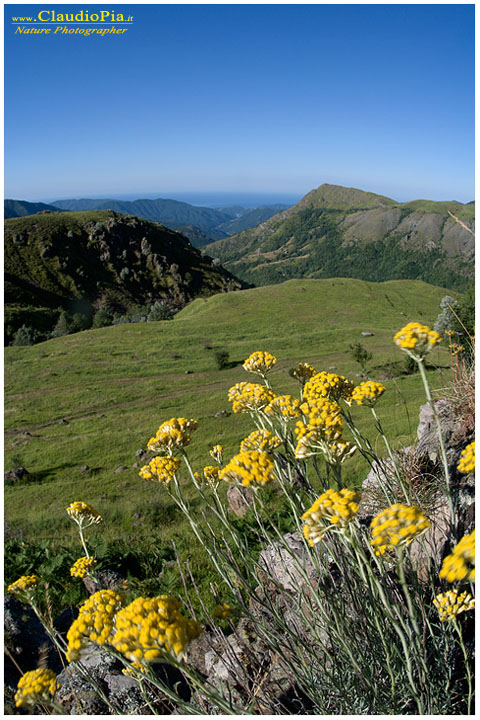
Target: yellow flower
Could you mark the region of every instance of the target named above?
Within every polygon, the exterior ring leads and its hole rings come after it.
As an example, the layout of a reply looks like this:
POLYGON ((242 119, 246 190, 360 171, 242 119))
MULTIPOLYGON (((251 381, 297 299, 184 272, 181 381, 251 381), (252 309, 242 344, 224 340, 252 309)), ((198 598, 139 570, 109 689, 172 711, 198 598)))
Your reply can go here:
POLYGON ((273 459, 267 452, 253 451, 241 452, 233 457, 227 465, 220 472, 220 478, 229 482, 233 482, 240 483, 245 486, 251 486, 256 487, 265 485, 275 479, 273 459))
POLYGON ((258 351, 251 354, 243 364, 243 368, 248 372, 256 373, 264 377, 266 373, 270 371, 277 362, 277 358, 268 352, 258 351))
POLYGON ((40 581, 39 577, 35 575, 28 576, 22 576, 13 583, 8 586, 7 591, 17 596, 19 600, 26 603, 30 603, 34 597, 35 591, 40 581))
POLYGON ((232 408, 234 413, 251 412, 261 410, 266 406, 274 399, 275 395, 271 390, 262 385, 254 384, 245 382, 241 382, 229 389, 228 398, 232 403, 232 408))
POLYGON ((252 432, 241 442, 240 449, 241 452, 255 451, 270 452, 278 448, 281 444, 281 439, 267 430, 257 430, 252 432))
POLYGON ((94 558, 88 558, 85 556, 78 559, 70 569, 70 573, 72 577, 82 578, 90 574, 91 571, 93 571, 96 565, 96 562, 94 558))
MULTIPOLYGON (((298 459, 302 459, 322 453, 326 456, 329 462, 335 462, 328 458, 332 457, 331 446, 340 444, 342 438, 343 424, 341 416, 341 409, 338 403, 324 398, 319 398, 311 403, 303 403, 300 408, 306 417, 306 422, 300 421, 296 423, 295 431, 298 441, 294 456, 298 459)), ((345 443, 351 451, 351 444, 345 443)))
POLYGON ((444 559, 439 576, 449 582, 468 580, 475 582, 475 530, 468 535, 464 536, 454 548, 452 553, 444 559))
POLYGON ((311 378, 319 372, 316 369, 307 363, 298 363, 296 367, 289 370, 289 375, 295 378, 299 381, 302 386, 311 378))
POLYGON ((67 633, 67 640, 68 644, 66 656, 68 662, 79 660, 82 650, 90 643, 101 645, 111 641, 111 637, 115 616, 122 606, 124 601, 123 594, 110 590, 100 590, 92 595, 80 608, 78 617, 72 624, 67 633))
POLYGON ((464 350, 464 346, 456 343, 450 343, 449 345, 449 349, 450 349, 453 356, 457 355, 464 350))
POLYGON ((219 465, 221 465, 223 461, 223 446, 218 444, 214 445, 209 454, 219 465))
POLYGON ((310 509, 305 512, 301 519, 305 521, 304 530, 304 536, 312 547, 317 543, 321 541, 326 532, 330 529, 334 528, 343 532, 347 526, 354 518, 358 512, 361 497, 359 493, 348 489, 343 489, 338 492, 332 489, 327 489, 314 503, 310 509))
POLYGON ((300 416, 300 404, 299 400, 289 395, 276 396, 265 408, 264 411, 268 417, 286 421, 300 416))
POLYGON ((422 358, 434 348, 442 339, 438 332, 432 330, 428 327, 417 322, 411 322, 397 332, 394 338, 395 344, 414 358, 418 360, 422 358))
POLYGON ((48 703, 59 687, 57 681, 55 673, 49 669, 38 668, 27 672, 20 678, 14 698, 16 707, 29 706, 33 706, 38 703, 48 703))
POLYGON ((376 555, 381 555, 388 550, 390 550, 397 546, 408 544, 416 537, 420 535, 430 527, 430 523, 420 508, 416 506, 410 506, 402 504, 395 504, 381 512, 373 519, 370 526, 372 530, 372 539, 370 543, 375 549, 376 555))
POLYGON ((67 514, 80 526, 83 528, 87 527, 93 524, 99 524, 102 520, 102 516, 90 505, 81 501, 77 501, 70 504, 66 509, 67 514))
POLYGON ((464 448, 461 454, 460 460, 457 468, 461 473, 468 474, 474 472, 475 468, 475 442, 472 442, 464 448))
POLYGON ((355 402, 359 405, 365 405, 370 407, 374 406, 379 398, 386 390, 385 386, 380 383, 372 381, 365 381, 353 389, 350 400, 355 402))
POLYGON ((220 468, 216 466, 204 466, 202 474, 198 473, 195 473, 196 480, 201 483, 204 482, 211 487, 215 488, 219 482, 219 478, 220 468))
POLYGON ((337 401, 341 399, 349 399, 352 391, 354 387, 354 383, 339 375, 322 371, 314 376, 306 382, 303 392, 303 400, 310 404, 314 404, 319 398, 326 398, 333 401, 337 401))
POLYGON ((148 464, 142 467, 139 472, 139 476, 148 480, 156 480, 160 483, 167 485, 170 483, 174 476, 180 465, 180 460, 170 456, 157 456, 151 460, 148 464))
POLYGON ((195 621, 187 619, 180 613, 181 605, 177 600, 166 595, 152 598, 139 597, 123 609, 119 611, 115 619, 115 630, 111 644, 131 662, 146 664, 163 660, 170 655, 179 660, 189 642, 201 633, 201 626, 195 621))
POLYGON ((229 619, 232 615, 232 607, 228 604, 224 604, 216 606, 213 612, 213 617, 220 619, 229 619))
POLYGON ((454 620, 457 615, 461 613, 475 608, 475 601, 470 594, 465 591, 458 595, 458 590, 454 589, 441 594, 437 595, 433 602, 439 613, 440 619, 442 622, 454 620))
POLYGON ((152 452, 165 452, 170 456, 175 449, 180 449, 189 444, 191 439, 189 433, 194 431, 198 427, 198 422, 192 419, 180 418, 172 418, 160 425, 155 436, 148 441, 147 448, 152 452))

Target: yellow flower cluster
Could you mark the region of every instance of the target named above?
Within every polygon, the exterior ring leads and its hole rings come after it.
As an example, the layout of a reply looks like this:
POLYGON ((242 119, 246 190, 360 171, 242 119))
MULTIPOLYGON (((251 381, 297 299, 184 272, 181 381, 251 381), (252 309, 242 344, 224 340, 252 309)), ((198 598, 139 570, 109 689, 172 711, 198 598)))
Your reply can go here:
POLYGON ((254 384, 245 382, 241 382, 229 389, 228 396, 229 401, 232 402, 232 408, 234 413, 240 413, 245 412, 258 411, 262 409, 266 406, 274 399, 275 395, 271 390, 262 385, 254 384))
POLYGON ((29 595, 35 590, 39 583, 39 577, 35 575, 28 576, 22 576, 17 580, 13 583, 9 585, 7 590, 12 593, 20 595, 24 594, 29 595))
POLYGON ((359 511, 360 494, 352 490, 344 489, 338 492, 332 489, 329 489, 314 502, 311 508, 304 513, 302 519, 305 523, 303 530, 305 538, 312 547, 317 543, 321 541, 326 532, 334 527, 343 531, 359 511))
POLYGON ((165 452, 171 455, 175 449, 183 448, 190 443, 190 433, 194 431, 198 426, 198 422, 192 419, 180 418, 172 418, 160 425, 155 436, 148 441, 147 448, 152 452, 165 452))
POLYGON ((263 376, 272 369, 277 362, 277 358, 268 352, 257 351, 251 354, 244 362, 243 367, 247 372, 257 373, 263 376))
POLYGON ((437 595, 433 602, 439 613, 440 619, 442 622, 454 620, 457 615, 461 613, 475 608, 475 601, 470 594, 465 591, 459 594, 457 589, 437 595))
POLYGON ((140 597, 118 612, 115 621, 115 631, 111 644, 129 660, 134 663, 148 663, 160 661, 168 654, 172 655, 177 659, 181 658, 185 648, 189 642, 201 633, 201 626, 195 621, 187 619, 180 613, 181 605, 177 600, 166 595, 152 598, 140 597))
POLYGON ((241 442, 240 449, 241 452, 256 451, 271 452, 279 447, 282 441, 278 436, 272 434, 269 430, 254 430, 241 442))
POLYGON ((254 451, 241 452, 233 457, 227 465, 220 472, 220 478, 229 482, 233 482, 240 483, 245 486, 253 485, 255 487, 267 484, 275 479, 273 461, 270 455, 266 452, 254 451))
POLYGON ((295 378, 303 385, 311 378, 319 372, 316 369, 307 363, 298 363, 296 367, 289 370, 289 375, 295 378))
POLYGON ((78 559, 70 569, 70 573, 72 577, 82 578, 90 574, 91 571, 95 569, 96 563, 95 559, 84 556, 78 559))
POLYGON ((198 472, 194 473, 196 480, 201 483, 204 482, 212 487, 216 487, 219 481, 220 468, 216 466, 204 466, 202 475, 198 472))
POLYGON ((395 344, 403 350, 414 357, 421 358, 431 351, 442 339, 438 332, 432 330, 428 327, 417 322, 411 322, 397 332, 394 338, 395 344))
POLYGON ((351 401, 355 402, 359 405, 365 405, 369 407, 373 407, 379 398, 385 391, 386 387, 380 383, 373 381, 366 381, 355 387, 354 388, 351 395, 351 401))
POLYGON ((168 456, 157 456, 151 460, 148 464, 142 467, 139 472, 139 476, 148 480, 156 480, 160 483, 168 485, 173 478, 180 465, 180 460, 174 457, 168 456))
POLYGON ((449 343, 449 348, 453 356, 457 355, 464 350, 464 346, 456 343, 449 343))
POLYGON ((379 513, 371 522, 372 536, 371 544, 374 548, 377 555, 381 555, 387 551, 392 549, 396 546, 407 544, 427 530, 430 526, 430 522, 419 507, 400 504, 395 504, 379 513))
POLYGON ((78 616, 69 629, 67 635, 68 646, 66 655, 68 662, 79 660, 82 649, 90 642, 102 645, 111 640, 115 616, 122 607, 124 600, 121 594, 111 590, 100 590, 92 595, 80 608, 78 616))
POLYGON ((220 619, 227 619, 231 617, 232 613, 232 607, 228 604, 223 604, 216 606, 213 612, 213 617, 220 619))
POLYGON ((308 422, 298 421, 295 428, 298 443, 295 452, 295 457, 300 460, 321 453, 327 454, 331 446, 340 441, 342 437, 343 425, 341 415, 341 409, 338 403, 324 398, 319 398, 312 404, 304 403, 300 406, 308 422))
POLYGON ((300 416, 300 401, 290 395, 283 395, 281 396, 277 396, 265 407, 264 412, 268 417, 286 421, 300 416))
POLYGON ((303 400, 313 405, 319 398, 327 398, 336 402, 342 398, 349 399, 355 384, 340 375, 323 371, 314 376, 305 383, 303 394, 303 400))
POLYGON ((468 474, 474 472, 475 468, 475 442, 472 442, 464 448, 461 454, 460 461, 457 468, 461 473, 468 474))
POLYGON ((48 703, 49 699, 54 695, 58 688, 56 676, 54 672, 49 669, 38 668, 27 672, 20 678, 17 687, 17 691, 14 696, 16 707, 28 706, 32 706, 38 703, 48 703))
POLYGON ((66 509, 67 514, 78 524, 84 527, 94 524, 99 524, 102 520, 102 516, 90 505, 81 501, 77 501, 70 504, 66 509))
POLYGON ((468 580, 475 582, 475 530, 468 535, 463 537, 455 547, 452 553, 444 559, 440 573, 440 578, 445 579, 449 582, 468 580))
POLYGON ((223 460, 223 446, 218 444, 214 446, 213 447, 209 453, 212 458, 220 465, 222 464, 223 460))

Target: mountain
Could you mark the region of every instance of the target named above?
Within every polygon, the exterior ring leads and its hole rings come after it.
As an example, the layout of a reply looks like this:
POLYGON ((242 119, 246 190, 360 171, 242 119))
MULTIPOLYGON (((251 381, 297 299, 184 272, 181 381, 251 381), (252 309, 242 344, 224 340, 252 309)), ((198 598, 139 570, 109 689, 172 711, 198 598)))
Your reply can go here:
POLYGON ((448 213, 453 214, 470 229, 474 228, 475 204, 421 200, 400 204, 390 198, 356 189, 325 184, 307 194, 295 205, 277 214, 256 227, 215 242, 205 248, 208 254, 221 260, 236 276, 258 286, 280 282, 290 278, 352 277, 374 281, 393 279, 420 279, 443 287, 463 289, 473 277, 474 236, 448 213))
POLYGON ((218 226, 231 219, 229 215, 213 208, 197 207, 184 202, 174 200, 157 198, 159 199, 140 199, 133 201, 127 201, 111 199, 71 199, 54 201, 55 206, 68 211, 105 210, 109 209, 120 213, 134 215, 155 222, 159 222, 168 227, 174 229, 187 226, 194 226, 211 238, 220 238, 225 237, 226 233, 215 230, 218 226))
POLYGON ((33 203, 21 200, 6 199, 4 202, 4 219, 17 217, 21 217, 47 211, 52 212, 60 212, 59 208, 55 206, 42 203, 33 203))
POLYGON ((209 258, 204 256, 183 236, 160 225, 131 216, 124 216, 110 210, 43 214, 5 220, 5 296, 7 337, 11 337, 23 323, 45 332, 54 325, 61 309, 88 315, 103 306, 117 312, 124 312, 136 305, 148 305, 163 299, 172 307, 181 308, 192 298, 240 288, 244 285, 209 258))

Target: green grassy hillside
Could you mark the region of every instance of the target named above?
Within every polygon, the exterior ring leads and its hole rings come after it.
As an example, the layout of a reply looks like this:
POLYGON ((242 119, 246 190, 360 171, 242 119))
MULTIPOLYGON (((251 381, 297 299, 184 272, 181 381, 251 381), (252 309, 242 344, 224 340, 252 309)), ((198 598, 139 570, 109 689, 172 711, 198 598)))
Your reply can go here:
MULTIPOLYGON (((197 469, 209 463, 208 449, 216 442, 225 445, 227 456, 237 451, 239 441, 250 429, 249 418, 231 415, 226 393, 230 385, 249 378, 240 364, 255 349, 267 349, 280 359, 271 377, 275 390, 297 393, 296 383, 288 376, 288 369, 300 361, 310 361, 318 370, 331 369, 357 380, 358 367, 348 355, 349 343, 360 341, 373 353, 370 376, 377 379, 385 377, 382 364, 403 361, 392 342, 393 333, 411 319, 433 324, 444 290, 417 281, 395 281, 378 284, 346 279, 294 281, 195 300, 176 316, 174 321, 109 327, 54 339, 32 347, 6 348, 5 424, 6 469, 22 465, 35 475, 35 482, 5 488, 6 526, 28 538, 64 537, 69 542, 75 536, 63 509, 76 498, 92 503, 106 517, 105 536, 129 538, 150 543, 152 530, 160 544, 183 535, 165 493, 138 477, 136 450, 143 447, 162 421, 173 416, 195 417, 200 423, 189 451, 197 469), (226 348, 230 354, 230 367, 218 371, 213 354, 215 348, 226 348), (361 331, 374 332, 373 337, 362 337, 361 331), (116 474, 119 465, 128 468, 116 474), (80 473, 85 464, 91 469, 80 473)), ((418 408, 422 401, 418 377, 403 375, 386 382, 388 389, 378 410, 395 445, 408 444, 415 434, 418 408)), ((350 485, 360 481, 366 470, 360 458, 352 458, 347 468, 350 485)), ((446 351, 438 350, 431 360, 446 364, 446 351)), ((433 385, 441 385, 447 379, 432 370, 433 385)), ((375 434, 367 412, 363 426, 369 429, 375 444, 375 434)))
POLYGON ((385 197, 355 189, 325 184, 310 192, 294 206, 253 228, 206 246, 208 254, 219 258, 237 276, 255 285, 264 285, 300 277, 320 278, 345 276, 377 281, 392 279, 419 279, 438 285, 463 289, 473 277, 474 238, 471 233, 454 220, 448 212, 453 214, 470 228, 474 226, 475 204, 462 205, 456 202, 439 202, 420 200, 402 204, 385 197))
POLYGON ((96 211, 48 213, 7 220, 5 224, 5 292, 7 340, 11 339, 18 327, 25 324, 42 333, 52 329, 61 310, 80 312, 89 317, 101 307, 123 312, 136 305, 148 305, 162 299, 178 309, 194 297, 239 288, 242 284, 194 248, 185 237, 158 224, 106 210, 96 211))

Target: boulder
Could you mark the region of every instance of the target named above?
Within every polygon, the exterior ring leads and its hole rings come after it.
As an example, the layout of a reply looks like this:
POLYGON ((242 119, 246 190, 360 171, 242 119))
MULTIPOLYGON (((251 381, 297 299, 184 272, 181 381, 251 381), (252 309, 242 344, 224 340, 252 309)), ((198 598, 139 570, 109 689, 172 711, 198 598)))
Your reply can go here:
POLYGON ((253 491, 247 487, 234 485, 231 485, 227 491, 227 498, 229 505, 229 507, 233 513, 239 517, 244 517, 253 503, 253 491))
POLYGON ((5 683, 15 689, 20 675, 18 667, 24 672, 35 669, 38 665, 40 656, 48 658, 49 666, 53 669, 60 667, 59 659, 54 646, 48 637, 42 625, 29 606, 23 604, 10 595, 6 595, 4 602, 4 641, 6 653, 5 662, 5 683))
POLYGON ((14 485, 20 481, 28 478, 30 474, 24 467, 20 466, 4 473, 4 481, 6 485, 14 485))

